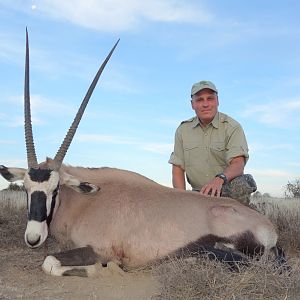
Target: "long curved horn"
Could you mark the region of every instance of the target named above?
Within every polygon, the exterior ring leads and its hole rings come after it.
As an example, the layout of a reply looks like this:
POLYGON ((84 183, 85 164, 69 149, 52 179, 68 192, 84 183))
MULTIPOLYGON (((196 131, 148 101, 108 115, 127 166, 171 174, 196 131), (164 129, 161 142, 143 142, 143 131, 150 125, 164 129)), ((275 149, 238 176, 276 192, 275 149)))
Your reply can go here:
POLYGON ((86 94, 76 115, 71 126, 70 127, 67 134, 64 139, 64 140, 59 149, 54 159, 55 163, 56 163, 56 167, 60 167, 74 136, 76 131, 84 112, 87 105, 96 85, 100 76, 116 47, 119 42, 120 38, 114 46, 100 67, 86 94))
POLYGON ((31 118, 30 99, 29 78, 29 49, 28 36, 27 27, 26 30, 26 48, 25 69, 25 73, 24 94, 24 120, 25 136, 26 146, 28 167, 33 168, 37 167, 37 159, 34 144, 32 130, 31 118))

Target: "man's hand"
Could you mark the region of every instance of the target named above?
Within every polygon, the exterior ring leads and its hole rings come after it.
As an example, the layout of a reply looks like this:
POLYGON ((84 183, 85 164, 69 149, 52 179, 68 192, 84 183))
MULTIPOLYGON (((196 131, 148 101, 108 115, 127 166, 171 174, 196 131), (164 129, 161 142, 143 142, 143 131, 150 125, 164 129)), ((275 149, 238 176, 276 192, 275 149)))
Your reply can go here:
MULTIPOLYGON (((230 161, 230 162, 229 166, 224 170, 224 172, 227 178, 228 182, 232 180, 234 178, 243 174, 244 167, 245 163, 245 157, 243 156, 239 156, 234 158, 230 161)), ((216 177, 215 178, 205 185, 204 185, 200 191, 201 194, 209 196, 215 196, 220 197, 221 193, 222 185, 224 184, 224 180, 222 178, 216 177)))
POLYGON ((222 178, 216 177, 214 179, 207 184, 203 186, 201 190, 200 189, 200 194, 208 196, 215 196, 220 197, 221 193, 222 186, 224 182, 224 181, 222 178))

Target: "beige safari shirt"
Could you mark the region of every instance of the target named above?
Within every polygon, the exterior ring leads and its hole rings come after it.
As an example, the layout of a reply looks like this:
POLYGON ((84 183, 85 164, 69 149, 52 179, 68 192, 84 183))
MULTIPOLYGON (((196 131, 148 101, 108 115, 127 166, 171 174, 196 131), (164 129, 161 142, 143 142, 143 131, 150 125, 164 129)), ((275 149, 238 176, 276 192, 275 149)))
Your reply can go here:
POLYGON ((176 131, 174 149, 168 163, 180 166, 186 173, 187 179, 193 188, 200 188, 214 178, 216 174, 223 172, 228 165, 232 158, 239 156, 244 156, 246 162, 248 159, 248 147, 244 132, 240 124, 230 117, 225 114, 218 112, 210 124, 203 128, 201 126, 197 116, 182 122, 176 131))

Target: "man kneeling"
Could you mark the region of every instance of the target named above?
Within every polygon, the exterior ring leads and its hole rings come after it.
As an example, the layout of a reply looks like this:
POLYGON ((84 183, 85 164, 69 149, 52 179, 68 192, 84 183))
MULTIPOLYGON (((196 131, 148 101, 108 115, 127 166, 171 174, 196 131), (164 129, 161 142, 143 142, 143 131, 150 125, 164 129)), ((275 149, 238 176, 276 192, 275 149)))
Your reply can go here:
POLYGON ((174 148, 169 161, 172 165, 172 180, 174 188, 182 189, 186 189, 185 175, 193 190, 199 192, 204 195, 230 197, 238 200, 245 204, 249 204, 251 193, 255 192, 257 188, 253 177, 249 174, 243 175, 245 165, 249 157, 248 152, 248 147, 245 135, 241 125, 231 117, 218 111, 219 100, 218 99, 218 92, 214 84, 209 81, 201 81, 194 84, 191 91, 191 105, 197 116, 182 122, 176 131, 174 148))

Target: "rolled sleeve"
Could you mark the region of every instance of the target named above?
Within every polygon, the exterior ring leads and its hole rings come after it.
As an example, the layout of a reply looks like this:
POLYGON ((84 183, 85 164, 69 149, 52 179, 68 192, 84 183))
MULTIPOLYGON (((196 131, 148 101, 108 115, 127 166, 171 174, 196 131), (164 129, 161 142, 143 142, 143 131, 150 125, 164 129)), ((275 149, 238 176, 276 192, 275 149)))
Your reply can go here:
POLYGON ((184 164, 183 160, 179 157, 173 152, 172 152, 169 160, 168 163, 179 166, 183 169, 184 169, 184 164))
POLYGON ((227 151, 226 155, 227 157, 226 161, 227 161, 228 164, 232 159, 236 157, 243 156, 245 157, 245 164, 248 161, 249 157, 248 150, 241 146, 239 147, 234 147, 227 151))
POLYGON ((226 161, 229 165, 229 163, 233 158, 240 156, 244 156, 245 158, 245 163, 247 162, 249 157, 247 141, 243 130, 241 126, 237 126, 233 131, 229 139, 229 141, 227 145, 226 157, 226 161))
POLYGON ((175 136, 174 149, 174 150, 171 154, 170 158, 168 162, 168 163, 179 166, 184 170, 185 168, 184 158, 184 154, 182 138, 180 127, 176 130, 175 136))

